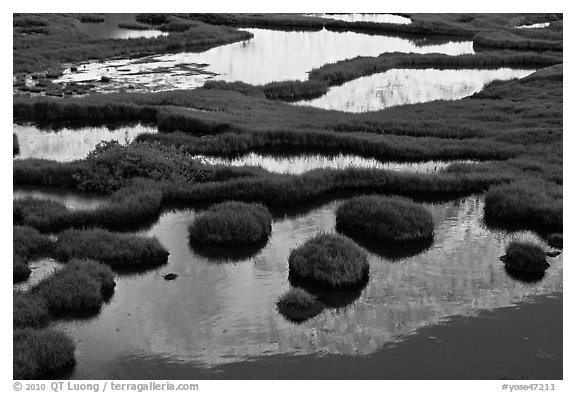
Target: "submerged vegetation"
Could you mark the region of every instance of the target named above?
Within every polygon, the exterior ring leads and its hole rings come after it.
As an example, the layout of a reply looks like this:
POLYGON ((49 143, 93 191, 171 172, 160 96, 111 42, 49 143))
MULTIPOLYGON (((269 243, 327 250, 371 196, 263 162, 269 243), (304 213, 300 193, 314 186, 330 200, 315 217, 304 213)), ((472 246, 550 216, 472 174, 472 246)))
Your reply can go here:
POLYGON ((257 243, 269 237, 271 230, 272 217, 267 208, 259 204, 251 204, 232 201, 234 202, 226 202, 213 206, 206 212, 197 217, 189 228, 190 241, 194 243, 208 245, 228 245, 257 243))
POLYGON ((292 279, 335 288, 348 287, 361 284, 368 279, 369 264, 366 252, 351 240, 343 236, 335 234, 319 233, 291 252, 289 259, 289 271, 292 279))
POLYGON ((387 242, 402 242, 423 240, 433 238, 434 226, 432 214, 422 206, 406 199, 384 197, 372 195, 353 198, 345 202, 336 210, 336 225, 339 230, 354 237, 365 238, 387 242))

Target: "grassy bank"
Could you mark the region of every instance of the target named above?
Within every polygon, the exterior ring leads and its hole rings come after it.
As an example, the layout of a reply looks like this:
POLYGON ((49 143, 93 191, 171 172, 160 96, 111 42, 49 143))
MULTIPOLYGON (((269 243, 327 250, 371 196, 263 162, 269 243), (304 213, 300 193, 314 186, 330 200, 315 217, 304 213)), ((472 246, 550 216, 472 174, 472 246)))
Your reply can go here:
POLYGON ((319 233, 292 251, 289 257, 289 273, 292 279, 334 288, 357 286, 367 280, 369 265, 366 252, 351 240, 343 236, 333 234, 319 233))
POLYGON ((98 229, 88 230, 68 230, 59 234, 55 245, 54 256, 60 261, 66 262, 72 259, 88 259, 97 260, 110 266, 115 269, 131 269, 157 266, 167 263, 168 253, 156 238, 148 238, 135 235, 112 233, 98 229))
POLYGON ((48 329, 39 330, 33 329, 18 329, 13 331, 13 379, 37 379, 45 376, 57 371, 61 371, 67 368, 71 368, 75 362, 74 354, 75 346, 74 342, 64 333, 59 331, 48 329))
POLYGON ((356 237, 395 243, 426 240, 432 238, 434 233, 434 224, 432 214, 422 206, 407 199, 395 198, 389 198, 378 196, 360 196, 349 200, 339 206, 336 212, 336 226, 338 230, 356 237))
POLYGON ((62 63, 87 61, 88 60, 102 60, 121 56, 125 57, 139 55, 205 48, 251 38, 250 34, 230 27, 210 25, 200 22, 191 23, 187 21, 172 17, 164 24, 160 26, 162 30, 171 31, 171 35, 152 38, 139 38, 127 40, 99 40, 93 39, 78 29, 74 17, 70 15, 58 14, 14 14, 14 40, 13 61, 14 73, 25 72, 37 72, 49 69, 60 69, 62 63))

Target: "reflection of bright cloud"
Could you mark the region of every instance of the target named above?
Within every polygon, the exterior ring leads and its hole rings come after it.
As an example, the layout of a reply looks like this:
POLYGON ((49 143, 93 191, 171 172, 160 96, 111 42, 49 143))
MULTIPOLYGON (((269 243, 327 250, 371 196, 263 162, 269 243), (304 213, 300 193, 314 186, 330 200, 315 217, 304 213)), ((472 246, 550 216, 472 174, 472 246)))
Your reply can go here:
POLYGON ((375 255, 370 256, 370 282, 358 300, 346 309, 329 309, 302 325, 291 324, 278 314, 275 305, 277 298, 288 289, 288 256, 291 250, 319 231, 332 231, 335 223, 334 212, 340 202, 332 202, 302 215, 274 222, 272 237, 264 249, 252 259, 236 263, 213 263, 193 253, 187 241, 187 228, 196 213, 192 210, 165 213, 147 234, 156 236, 170 252, 168 265, 160 272, 135 278, 120 278, 114 299, 97 318, 85 323, 61 322, 60 326, 68 329, 78 342, 78 372, 84 377, 91 376, 90 368, 110 363, 111 358, 148 357, 168 357, 173 361, 184 361, 210 365, 241 360, 247 357, 279 353, 326 353, 367 354, 422 327, 437 323, 450 316, 473 314, 481 310, 504 307, 534 295, 562 291, 562 255, 554 259, 543 281, 525 284, 508 276, 498 258, 503 252, 506 243, 514 236, 535 236, 529 232, 509 233, 487 229, 482 222, 483 200, 475 196, 454 202, 426 204, 434 216, 436 234, 433 246, 421 254, 392 263, 375 255), (160 276, 170 271, 180 274, 177 280, 166 282, 160 276))
POLYGON ((331 88, 328 93, 316 99, 298 102, 297 105, 307 105, 319 108, 337 110, 349 112, 363 112, 379 110, 393 106, 427 102, 437 100, 457 100, 473 94, 481 90, 486 84, 495 80, 506 80, 525 77, 534 71, 530 70, 517 70, 506 68, 498 69, 476 69, 450 70, 428 69, 394 69, 384 72, 356 79, 339 86, 331 88))

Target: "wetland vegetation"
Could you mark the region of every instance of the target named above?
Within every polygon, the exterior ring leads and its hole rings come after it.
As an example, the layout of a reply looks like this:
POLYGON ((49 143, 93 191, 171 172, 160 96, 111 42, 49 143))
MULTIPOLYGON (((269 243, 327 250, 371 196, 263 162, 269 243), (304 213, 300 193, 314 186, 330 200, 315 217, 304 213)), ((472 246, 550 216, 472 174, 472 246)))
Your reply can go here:
MULTIPOLYGON (((14 377, 34 379, 68 372, 75 377, 132 378, 143 360, 132 356, 137 368, 116 367, 122 353, 154 347, 166 357, 213 366, 273 353, 283 356, 290 353, 348 355, 372 354, 397 339, 453 316, 507 306, 540 293, 562 293, 562 256, 549 265, 544 247, 562 248, 563 216, 563 27, 562 14, 403 14, 404 21, 292 14, 140 14, 114 22, 113 29, 163 33, 133 38, 95 36, 97 29, 108 29, 109 17, 95 14, 14 14, 13 185, 33 190, 57 189, 83 194, 98 193, 102 201, 89 209, 73 209, 60 198, 39 198, 25 192, 13 202, 13 281, 26 282, 36 262, 49 258, 63 265, 26 291, 15 289, 13 295, 14 377), (340 44, 350 32, 391 46, 316 62, 308 70, 294 69, 266 81, 230 80, 201 64, 188 65, 182 80, 194 79, 192 85, 174 83, 175 90, 127 92, 117 88, 103 94, 94 86, 115 84, 115 78, 105 74, 90 82, 62 82, 58 78, 82 73, 87 61, 128 61, 145 64, 175 59, 230 44, 249 47, 258 29, 297 34, 321 32, 340 44), (518 79, 491 81, 466 99, 424 102, 359 113, 293 105, 294 101, 321 97, 347 83, 395 70, 494 70, 504 68, 531 73, 518 79), (252 155, 257 161, 280 153, 346 157, 376 161, 379 165, 312 164, 304 170, 281 171, 231 159, 252 155), (41 150, 31 148, 32 137, 42 142, 55 135, 68 142, 83 139, 82 148, 41 150), (440 162, 433 171, 407 171, 407 167, 440 162), (129 314, 146 315, 146 325, 125 319, 129 314), (106 350, 95 348, 87 337, 96 337, 106 350), (162 280, 166 268, 178 280, 162 280), (122 340, 106 340, 113 328, 122 340), (394 50, 396 39, 409 46, 394 50), (116 274, 126 280, 116 288, 116 274), (119 332, 119 327, 129 326, 132 333, 119 332), (517 27, 545 23, 536 29, 517 27), (525 277, 525 273, 539 272, 538 277, 525 277), (124 139, 113 132, 118 126, 124 139)), ((162 78, 173 70, 163 65, 142 78, 162 78)))

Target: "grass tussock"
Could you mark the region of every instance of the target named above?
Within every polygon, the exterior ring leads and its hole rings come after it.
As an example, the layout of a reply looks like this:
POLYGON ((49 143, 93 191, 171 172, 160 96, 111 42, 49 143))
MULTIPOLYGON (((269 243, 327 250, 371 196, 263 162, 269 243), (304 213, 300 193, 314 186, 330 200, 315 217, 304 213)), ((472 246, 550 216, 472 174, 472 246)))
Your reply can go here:
POLYGON ((259 243, 270 236, 271 230, 272 217, 267 208, 259 204, 251 204, 233 201, 218 204, 212 207, 206 212, 197 217, 189 228, 190 241, 197 244, 214 245, 225 245, 259 243))
POLYGON ((16 134, 14 132, 13 134, 13 155, 16 155, 20 153, 20 149, 19 140, 16 134))
POLYGON ((46 303, 43 298, 21 293, 13 292, 13 329, 29 328, 33 328, 37 329, 45 327, 48 323, 50 319, 50 314, 46 303))
POLYGON ((559 233, 553 233, 548 236, 546 240, 549 245, 556 248, 563 248, 563 235, 559 233))
POLYGON ((292 251, 289 257, 289 266, 290 276, 305 281, 331 287, 342 287, 358 285, 365 281, 368 275, 369 267, 368 258, 366 252, 350 239, 340 235, 320 233, 313 237, 297 248, 292 251))
POLYGON ((561 186, 559 190, 557 186, 541 182, 530 181, 528 182, 517 182, 493 187, 485 194, 485 217, 496 222, 509 223, 514 223, 518 225, 533 228, 539 228, 550 231, 561 231, 563 227, 563 212, 561 186))
POLYGON ((64 370, 73 366, 75 362, 74 351, 75 353, 75 345, 72 339, 64 333, 59 331, 48 329, 37 330, 28 328, 26 329, 16 329, 13 333, 13 379, 37 379, 47 376, 51 373, 64 370))
POLYGON ((94 261, 86 260, 76 260, 68 262, 66 266, 41 282, 31 289, 31 294, 45 300, 51 313, 59 316, 64 315, 91 314, 99 311, 103 303, 112 293, 115 286, 114 276, 109 267, 94 261))
POLYGON ((336 225, 338 230, 358 238, 365 238, 387 242, 406 242, 423 240, 432 238, 434 233, 434 225, 431 213, 421 205, 406 199, 385 197, 372 195, 352 198, 339 206, 336 212, 336 225))
POLYGON ((97 260, 114 268, 137 268, 162 265, 166 263, 169 254, 156 238, 148 238, 129 234, 113 233, 100 229, 91 229, 81 230, 71 229, 60 233, 54 248, 54 255, 56 259, 65 262, 71 259, 88 259, 97 260))
POLYGON ((314 317, 323 311, 324 305, 313 296, 301 288, 292 288, 280 297, 277 303, 277 307, 280 313, 287 319, 294 322, 302 322, 314 317))
POLYGON ((324 81, 312 80, 306 81, 286 81, 269 83, 263 86, 262 89, 267 99, 289 101, 296 101, 304 99, 311 99, 319 97, 327 93, 329 87, 324 81))
POLYGON ((545 251, 538 245, 526 242, 514 241, 507 245, 506 249, 506 253, 503 260, 507 268, 527 273, 540 273, 546 270, 550 266, 546 259, 545 251))

